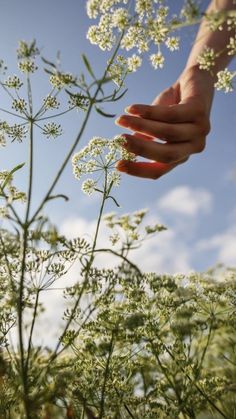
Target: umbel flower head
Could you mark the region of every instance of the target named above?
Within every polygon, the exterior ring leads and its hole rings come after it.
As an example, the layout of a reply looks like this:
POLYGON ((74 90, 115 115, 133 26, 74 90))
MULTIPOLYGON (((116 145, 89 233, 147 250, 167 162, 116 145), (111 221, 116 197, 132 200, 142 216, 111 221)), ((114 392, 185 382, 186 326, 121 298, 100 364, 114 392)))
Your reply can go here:
POLYGON ((105 176, 104 188, 109 189, 113 186, 118 186, 120 182, 120 175, 115 169, 115 163, 119 160, 134 160, 136 156, 132 153, 130 153, 122 146, 125 142, 125 138, 121 136, 117 136, 112 139, 108 139, 100 137, 93 137, 85 147, 73 156, 72 161, 73 170, 75 178, 78 179, 85 175, 92 175, 93 177, 85 180, 82 185, 83 192, 90 195, 98 188, 98 184, 104 173, 105 176))
POLYGON ((128 57, 129 65, 129 71, 135 71, 141 64, 141 59, 140 55, 148 51, 153 44, 158 47, 150 57, 150 61, 154 68, 163 68, 164 58, 161 51, 161 45, 164 44, 166 48, 172 51, 179 49, 179 38, 169 34, 175 29, 176 20, 176 16, 171 16, 169 7, 163 5, 163 0, 136 0, 132 2, 125 0, 87 0, 87 13, 90 19, 98 19, 97 24, 90 26, 87 33, 87 37, 91 43, 97 45, 103 50, 110 50, 117 42, 122 32, 121 48, 127 51, 133 50, 131 57, 128 57), (161 62, 158 58, 161 57, 161 62))

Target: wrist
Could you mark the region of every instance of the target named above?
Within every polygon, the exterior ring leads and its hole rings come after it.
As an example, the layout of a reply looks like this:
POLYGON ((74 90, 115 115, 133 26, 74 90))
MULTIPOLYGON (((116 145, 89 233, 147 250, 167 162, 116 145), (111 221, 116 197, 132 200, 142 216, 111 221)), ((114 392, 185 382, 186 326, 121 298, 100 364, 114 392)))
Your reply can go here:
POLYGON ((198 64, 186 67, 181 74, 178 80, 182 94, 181 100, 185 100, 185 98, 194 97, 198 97, 202 101, 205 106, 207 111, 210 113, 212 102, 214 95, 214 90, 215 78, 208 71, 204 70, 200 70, 198 64))

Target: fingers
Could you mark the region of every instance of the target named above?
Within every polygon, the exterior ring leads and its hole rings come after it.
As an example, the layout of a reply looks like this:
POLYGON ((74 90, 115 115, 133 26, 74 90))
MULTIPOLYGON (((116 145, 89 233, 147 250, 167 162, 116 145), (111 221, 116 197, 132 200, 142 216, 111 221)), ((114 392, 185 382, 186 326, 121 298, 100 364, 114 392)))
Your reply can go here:
POLYGON ((143 133, 149 136, 159 138, 164 138, 168 141, 175 142, 179 142, 187 141, 192 138, 207 135, 207 131, 205 125, 198 125, 190 123, 186 123, 170 124, 163 122, 138 117, 126 115, 123 115, 116 120, 116 124, 134 131, 143 133))
POLYGON ((128 174, 134 176, 140 177, 142 178, 157 179, 159 178, 171 170, 179 164, 185 161, 180 162, 173 164, 167 164, 155 162, 130 162, 122 160, 117 163, 116 168, 120 171, 128 174))
POLYGON ((138 132, 135 136, 126 134, 123 136, 126 138, 126 142, 124 146, 128 151, 140 156, 144 157, 148 159, 163 163, 173 163, 178 162, 186 158, 191 154, 198 153, 204 150, 205 144, 205 139, 203 138, 197 142, 187 142, 171 143, 161 144, 155 141, 148 139, 140 138, 138 132))
POLYGON ((195 120, 198 115, 198 111, 193 107, 189 106, 189 104, 179 103, 180 104, 175 104, 167 106, 159 105, 149 105, 135 104, 130 106, 125 109, 129 114, 142 117, 142 118, 164 122, 172 123, 191 122, 195 120))

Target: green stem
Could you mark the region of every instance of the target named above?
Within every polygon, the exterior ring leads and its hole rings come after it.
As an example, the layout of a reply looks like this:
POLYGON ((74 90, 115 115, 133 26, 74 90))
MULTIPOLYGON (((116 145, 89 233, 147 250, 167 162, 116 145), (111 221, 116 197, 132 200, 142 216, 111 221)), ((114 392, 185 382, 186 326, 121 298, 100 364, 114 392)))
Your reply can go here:
POLYGON ((26 211, 25 217, 25 221, 23 225, 22 250, 22 256, 20 277, 19 286, 19 295, 17 307, 18 319, 19 347, 20 345, 20 359, 22 378, 23 387, 24 395, 24 401, 25 411, 27 419, 30 419, 30 414, 28 400, 28 372, 25 363, 24 349, 23 326, 23 314, 24 306, 23 308, 24 292, 24 282, 26 263, 27 244, 28 238, 29 218, 32 196, 33 169, 33 122, 31 119, 30 124, 29 153, 29 174, 28 195, 26 211))
POLYGON ((40 290, 38 289, 37 289, 35 301, 34 308, 33 316, 31 326, 29 338, 28 345, 27 355, 26 359, 25 366, 26 371, 28 371, 28 367, 30 356, 31 349, 32 345, 32 340, 35 323, 37 314, 39 299, 40 290))
POLYGON ((50 116, 37 119, 37 122, 49 119, 55 118, 63 115, 67 113, 72 111, 75 107, 76 106, 72 107, 64 111, 57 114, 55 114, 50 116))
POLYGON ((19 118, 23 119, 23 120, 27 121, 27 118, 24 117, 20 115, 14 113, 10 111, 8 111, 2 108, 0 108, 0 112, 1 111, 16 117, 19 118))
POLYGON ((102 389, 101 398, 100 413, 98 419, 102 419, 104 415, 105 396, 105 393, 107 381, 109 373, 109 368, 112 355, 114 348, 114 331, 112 331, 112 335, 110 343, 110 350, 107 358, 106 367, 105 365, 104 379, 102 389))
MULTIPOLYGON (((60 346, 60 343, 64 337, 73 320, 76 311, 79 305, 82 296, 88 281, 88 276, 92 265, 94 260, 94 254, 96 246, 102 215, 106 199, 107 199, 107 170, 105 173, 105 184, 103 196, 96 227, 91 253, 90 258, 87 264, 86 269, 86 273, 84 281, 81 290, 73 308, 70 316, 67 322, 60 339, 58 342, 49 362, 50 362, 56 358, 58 354, 58 350, 60 346)), ((60 353, 62 352, 61 350, 60 353)))

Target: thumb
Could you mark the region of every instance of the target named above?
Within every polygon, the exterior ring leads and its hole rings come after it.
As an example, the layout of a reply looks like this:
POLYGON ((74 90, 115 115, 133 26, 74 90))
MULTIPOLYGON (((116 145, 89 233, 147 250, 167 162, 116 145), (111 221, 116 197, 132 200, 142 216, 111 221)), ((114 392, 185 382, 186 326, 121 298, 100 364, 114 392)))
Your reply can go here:
POLYGON ((179 86, 177 83, 172 86, 166 89, 157 96, 152 103, 152 105, 157 105, 168 106, 178 104, 180 100, 179 86))

